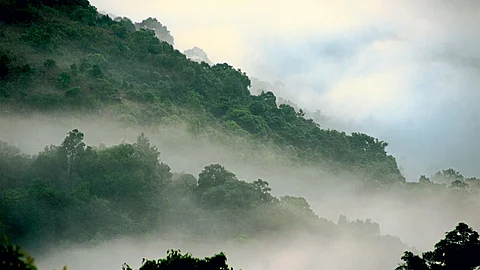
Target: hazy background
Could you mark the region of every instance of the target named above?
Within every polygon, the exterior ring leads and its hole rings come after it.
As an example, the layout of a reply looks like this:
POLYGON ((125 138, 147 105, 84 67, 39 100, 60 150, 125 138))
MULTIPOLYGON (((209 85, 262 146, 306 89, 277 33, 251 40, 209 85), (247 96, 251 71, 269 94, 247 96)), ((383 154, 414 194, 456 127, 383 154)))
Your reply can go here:
MULTIPOLYGON (((406 245, 415 247, 420 250, 428 250, 461 220, 476 229, 480 228, 480 198, 460 193, 456 195, 446 189, 430 192, 420 189, 416 190, 393 187, 382 191, 367 190, 367 194, 359 189, 354 175, 342 174, 335 178, 328 177, 318 166, 295 165, 288 162, 284 157, 268 147, 261 149, 237 138, 232 138, 228 146, 202 137, 194 137, 181 125, 148 128, 136 126, 123 126, 110 119, 83 114, 78 116, 71 115, 67 116, 37 115, 33 117, 0 117, 0 126, 10 127, 0 134, 0 139, 18 147, 25 153, 32 155, 36 154, 49 144, 60 145, 69 130, 76 128, 85 133, 85 141, 87 145, 97 146, 102 143, 108 146, 116 145, 122 142, 132 143, 140 133, 144 132, 161 153, 160 160, 169 165, 173 172, 185 172, 197 176, 205 166, 215 163, 221 163, 228 170, 236 174, 239 179, 253 181, 259 178, 269 182, 272 189, 272 195, 280 197, 286 195, 304 197, 318 216, 337 222, 339 215, 345 215, 350 219, 371 219, 379 224, 381 234, 387 234, 399 237, 406 245), (469 200, 467 209, 462 201, 469 200)), ((401 258, 400 252, 394 258, 401 258)))
MULTIPOLYGON (((121 126, 110 119, 102 119, 97 116, 46 116, 38 115, 29 118, 17 117, 0 118, 0 126, 10 127, 0 134, 0 139, 18 146, 26 153, 35 154, 49 144, 60 144, 70 129, 78 128, 85 133, 85 143, 95 146, 100 144, 113 145, 123 142, 133 142, 140 132, 145 132, 161 152, 161 160, 169 165, 173 172, 184 172, 196 175, 208 164, 219 162, 241 179, 252 181, 261 178, 269 182, 274 196, 291 195, 305 197, 317 215, 337 222, 339 215, 344 214, 351 220, 360 219, 371 219, 380 224, 380 234, 398 236, 403 243, 420 251, 428 250, 461 220, 476 229, 480 228, 479 199, 460 193, 456 196, 447 190, 430 192, 419 189, 391 189, 364 194, 349 184, 352 176, 344 175, 339 179, 327 179, 317 167, 299 166, 283 166, 286 161, 267 148, 262 151, 248 148, 248 143, 239 142, 227 146, 190 136, 181 125, 149 128, 121 126), (466 208, 461 201, 465 199, 471 200, 466 208), (235 151, 236 146, 242 148, 242 153, 235 151)), ((287 269, 393 269, 399 262, 404 248, 398 249, 398 239, 391 239, 391 248, 375 242, 364 242, 368 238, 336 236, 328 241, 299 233, 290 237, 259 238, 243 243, 228 243, 224 241, 197 242, 179 240, 173 235, 170 239, 153 234, 138 238, 124 238, 91 245, 70 245, 64 250, 55 245, 49 249, 44 247, 41 255, 34 254, 40 269, 59 269, 66 264, 71 269, 119 269, 124 261, 136 268, 144 256, 151 259, 164 257, 167 249, 178 248, 192 253, 196 256, 211 256, 214 252, 225 251, 232 265, 237 269, 277 270, 287 269)))
POLYGON ((335 120, 328 127, 368 133, 390 143, 389 150, 398 160, 408 180, 417 180, 420 174, 431 174, 438 170, 451 167, 469 176, 480 175, 480 144, 477 140, 480 134, 480 30, 480 1, 339 1, 300 0, 296 1, 233 1, 211 0, 200 1, 188 0, 168 1, 142 0, 133 2, 125 0, 114 1, 92 0, 92 4, 101 10, 128 17, 137 22, 151 15, 168 27, 175 39, 175 47, 181 51, 197 46, 203 49, 213 62, 227 62, 246 71, 248 75, 272 82, 279 80, 285 83, 284 91, 277 94, 311 111, 318 109, 335 120))
MULTIPOLYGON (((255 77, 271 82, 282 81, 285 86, 277 89, 277 94, 313 112, 318 109, 331 118, 326 127, 365 132, 390 143, 389 151, 397 158, 408 180, 416 180, 420 174, 432 174, 438 170, 452 167, 467 176, 480 176, 480 88, 480 35, 476 29, 480 24, 480 2, 400 1, 342 1, 339 5, 329 1, 298 0, 294 2, 205 0, 201 1, 115 1, 95 0, 91 3, 103 11, 129 17, 136 21, 152 16, 168 27, 175 39, 175 47, 182 51, 197 46, 206 51, 213 62, 227 62, 255 77)), ((220 163, 240 178, 249 181, 261 178, 271 184, 273 195, 280 196, 286 194, 305 197, 317 215, 336 222, 339 214, 346 214, 349 219, 371 219, 380 224, 381 234, 397 235, 406 244, 421 250, 428 249, 459 222, 464 221, 476 229, 480 228, 479 200, 475 198, 465 207, 459 195, 450 197, 451 193, 398 190, 393 189, 364 195, 348 183, 352 175, 342 175, 342 179, 326 179, 320 168, 303 166, 285 167, 285 161, 269 149, 258 150, 234 140, 228 147, 191 137, 182 126, 146 129, 138 127, 126 128, 110 120, 87 115, 55 118, 39 115, 32 118, 0 118, 0 126, 8 128, 0 132, 0 139, 17 146, 27 153, 35 154, 49 144, 60 144, 68 131, 76 127, 85 133, 85 142, 92 145, 131 142, 144 130, 161 152, 161 159, 176 172, 185 172, 197 175, 207 164, 220 163)), ((65 251, 52 250, 52 256, 42 256, 37 262, 46 270, 66 264, 72 265, 70 269, 102 267, 120 268, 120 263, 126 261, 137 267, 143 256, 154 258, 162 257, 166 249, 179 247, 202 257, 224 249, 236 268, 255 269, 292 269, 293 263, 301 261, 330 269, 393 269, 402 254, 400 250, 376 250, 376 245, 368 247, 358 239, 338 239, 330 243, 299 236, 292 239, 268 239, 260 244, 230 245, 223 243, 208 243, 193 245, 169 239, 158 239, 154 237, 147 239, 120 239, 98 245, 94 248, 73 246, 65 251), (347 259, 357 255, 357 262, 347 259), (253 258, 252 265, 245 263, 253 258)), ((300 269, 309 269, 309 265, 294 265, 300 269)))

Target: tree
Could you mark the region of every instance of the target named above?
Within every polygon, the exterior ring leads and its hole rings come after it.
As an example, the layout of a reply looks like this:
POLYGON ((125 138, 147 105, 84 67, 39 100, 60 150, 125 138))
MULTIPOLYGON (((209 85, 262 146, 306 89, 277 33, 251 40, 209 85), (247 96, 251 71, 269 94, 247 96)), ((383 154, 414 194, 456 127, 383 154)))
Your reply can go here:
POLYGON ((459 180, 456 180, 451 183, 451 188, 460 190, 464 190, 468 189, 469 185, 463 181, 459 180))
POLYGON ((270 193, 271 189, 267 181, 263 181, 262 179, 259 179, 253 182, 253 183, 255 190, 257 190, 261 195, 261 200, 264 202, 271 202, 275 199, 274 198, 270 193))
POLYGON ((419 179, 419 183, 425 184, 429 184, 432 183, 429 178, 424 175, 421 175, 419 179))
POLYGON ((219 164, 213 164, 205 167, 203 171, 199 174, 198 181, 198 188, 201 190, 212 187, 218 186, 228 181, 237 180, 236 176, 232 173, 227 170, 219 164))
POLYGON ((415 255, 411 252, 407 250, 401 258, 401 259, 406 262, 400 265, 400 266, 395 269, 397 270, 429 270, 430 268, 424 259, 417 255, 415 255))
POLYGON ((134 151, 134 155, 135 161, 142 173, 144 180, 151 192, 151 195, 156 196, 157 192, 158 192, 163 188, 165 184, 170 182, 172 178, 172 174, 168 165, 160 161, 160 153, 156 146, 152 145, 148 137, 147 138, 143 132, 137 138, 136 142, 132 144, 134 151))
POLYGON ((473 177, 465 179, 465 183, 468 184, 469 187, 475 190, 480 190, 480 179, 475 177, 473 177))
MULTIPOLYGON (((174 40, 167 28, 154 18, 147 18, 136 25, 128 18, 117 17, 113 20, 101 14, 86 0, 24 0, 20 1, 4 0, 0 2, 1 20, 7 23, 0 33, 0 38, 5 39, 0 49, 0 97, 15 107, 25 105, 43 109, 59 109, 69 107, 75 109, 94 109, 98 112, 106 108, 112 109, 128 121, 150 125, 177 116, 193 123, 199 118, 208 119, 201 124, 201 130, 220 127, 226 131, 233 129, 236 135, 249 137, 262 143, 276 143, 291 159, 330 166, 334 172, 339 167, 353 173, 366 173, 365 182, 373 179, 381 184, 404 181, 394 158, 383 151, 386 144, 363 134, 350 135, 322 129, 312 119, 304 119, 307 113, 294 104, 276 97, 269 89, 285 89, 281 84, 265 85, 253 94, 249 91, 252 82, 246 73, 225 63, 212 65, 192 61, 173 47, 174 40), (71 62, 61 64, 54 62, 64 58, 62 51, 57 48, 73 48, 71 62), (39 58, 25 52, 44 47, 44 57, 39 58), (126 100, 147 103, 152 107, 132 106, 126 100), (132 108, 124 111, 125 106, 132 108), (44 67, 41 61, 46 59, 44 67), (112 103, 120 105, 111 107, 112 103)), ((206 56, 199 48, 185 52, 206 56)), ((190 132, 197 132, 199 124, 190 132)))
POLYGON ((424 252, 421 257, 408 251, 405 252, 402 259, 405 262, 395 269, 400 270, 473 270, 480 266, 480 245, 479 234, 471 228, 466 223, 459 223, 454 230, 447 232, 445 238, 441 240, 435 245, 435 250, 424 252))
POLYGON ((155 18, 150 17, 148 18, 143 20, 143 21, 139 23, 135 23, 136 28, 139 29, 147 29, 152 30, 154 31, 156 36, 159 40, 164 41, 172 45, 174 45, 174 39, 167 27, 163 25, 155 18))
POLYGON ((72 177, 74 171, 77 158, 80 155, 85 151, 86 147, 85 143, 83 143, 84 134, 77 129, 73 129, 75 130, 70 131, 64 141, 63 141, 59 150, 66 155, 68 167, 67 168, 67 175, 70 186, 70 188, 73 188, 72 177))
POLYGON ((434 251, 426 252, 423 256, 432 267, 434 269, 438 269, 437 265, 443 266, 443 269, 455 269, 462 270, 473 269, 480 265, 480 247, 479 234, 471 228, 466 223, 459 223, 453 231, 446 233, 446 237, 436 244, 434 251))
MULTIPOLYGON (((157 260, 148 260, 144 259, 142 263, 143 263, 139 270, 233 270, 233 268, 230 268, 227 263, 226 264, 227 259, 224 253, 215 254, 215 255, 211 257, 207 257, 203 259, 193 257, 190 253, 182 254, 180 250, 168 250, 166 258, 157 260)), ((133 270, 128 264, 124 264, 122 268, 124 270, 133 270)))
POLYGON ((310 207, 309 203, 302 197, 284 196, 280 198, 280 205, 285 209, 289 211, 299 217, 309 217, 307 218, 317 217, 313 211, 310 207))
POLYGON ((432 181, 438 183, 451 183, 458 180, 463 181, 464 180, 464 176, 459 172, 455 170, 450 168, 450 169, 439 171, 434 174, 431 178, 432 181))
POLYGON ((12 187, 18 186, 26 163, 29 161, 28 157, 20 152, 20 149, 5 142, 0 141, 0 190, 12 187))
POLYGON ((0 241, 0 268, 6 270, 37 270, 36 266, 35 266, 33 258, 23 251, 19 246, 15 245, 11 245, 7 237, 3 235, 0 241))

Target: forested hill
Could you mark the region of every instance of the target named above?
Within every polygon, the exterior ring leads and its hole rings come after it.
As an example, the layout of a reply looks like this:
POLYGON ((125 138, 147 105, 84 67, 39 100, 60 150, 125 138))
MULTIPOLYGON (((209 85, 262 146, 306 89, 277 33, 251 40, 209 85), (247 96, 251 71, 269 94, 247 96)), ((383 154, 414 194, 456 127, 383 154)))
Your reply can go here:
POLYGON ((345 170, 382 184, 405 181, 394 158, 386 152, 387 143, 361 133, 346 134, 338 131, 323 129, 312 120, 304 118, 304 113, 284 104, 277 107, 275 94, 269 92, 253 95, 249 92, 250 80, 244 72, 227 64, 210 65, 191 61, 167 42, 161 42, 147 26, 137 31, 134 23, 126 18, 112 18, 100 14, 85 0, 58 1, 54 0, 0 0, 0 15, 0 111, 2 115, 24 113, 35 111, 59 112, 85 111, 103 113, 107 111, 120 120, 143 125, 154 125, 175 119, 189 123, 195 132, 201 132, 203 127, 210 126, 241 136, 266 142, 273 142, 296 160, 317 164, 333 173, 345 170))

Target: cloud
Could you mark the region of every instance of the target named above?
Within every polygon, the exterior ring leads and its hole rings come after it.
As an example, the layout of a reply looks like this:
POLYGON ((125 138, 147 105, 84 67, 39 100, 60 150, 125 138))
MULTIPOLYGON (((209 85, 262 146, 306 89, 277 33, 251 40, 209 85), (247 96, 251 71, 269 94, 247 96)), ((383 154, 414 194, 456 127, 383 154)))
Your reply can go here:
POLYGON ((169 1, 141 0, 134 3, 126 0, 118 0, 113 6, 111 1, 101 0, 92 0, 92 4, 101 10, 106 10, 115 14, 129 17, 137 21, 149 16, 156 17, 164 24, 168 26, 176 40, 177 46, 182 50, 198 46, 205 50, 213 60, 226 61, 238 66, 244 66, 243 57, 253 49, 249 46, 251 42, 267 34, 278 34, 301 38, 313 32, 334 32, 340 29, 348 29, 364 21, 366 17, 381 13, 382 1, 370 1, 366 3, 359 3, 355 1, 340 1, 342 2, 309 0, 280 2, 269 0, 258 1, 250 0, 238 1, 206 0, 201 2, 192 0, 169 1))
POLYGON ((480 145, 478 141, 480 118, 480 69, 480 35, 475 26, 480 25, 480 2, 459 2, 455 5, 437 1, 421 2, 387 1, 376 18, 366 18, 365 22, 348 29, 340 29, 334 33, 313 32, 299 40, 286 37, 276 39, 274 44, 264 43, 259 54, 266 55, 265 62, 258 65, 262 69, 255 69, 256 63, 250 62, 257 77, 261 74, 283 80, 291 91, 282 93, 289 99, 310 110, 319 109, 326 114, 337 118, 344 129, 347 122, 355 121, 356 125, 349 130, 366 132, 390 142, 390 151, 398 157, 409 179, 413 180, 421 173, 430 174, 443 168, 454 167, 469 175, 479 175, 480 145), (286 64, 281 66, 282 61, 302 67, 296 69, 286 64), (288 54, 278 50, 287 47, 288 54))

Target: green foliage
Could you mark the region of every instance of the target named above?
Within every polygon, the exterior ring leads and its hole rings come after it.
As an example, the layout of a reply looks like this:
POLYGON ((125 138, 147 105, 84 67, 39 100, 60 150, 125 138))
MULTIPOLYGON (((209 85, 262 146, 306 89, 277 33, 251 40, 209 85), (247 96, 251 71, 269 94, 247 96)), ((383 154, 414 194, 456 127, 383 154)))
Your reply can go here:
POLYGON ((162 25, 156 18, 152 18, 150 17, 137 24, 136 22, 135 27, 138 29, 142 29, 146 30, 147 29, 155 31, 155 35, 159 40, 164 41, 172 45, 174 44, 174 40, 166 26, 162 25))
POLYGON ((84 134, 78 130, 71 130, 59 146, 48 146, 36 156, 31 157, 21 154, 19 149, 2 142, 0 146, 0 183, 2 187, 0 194, 0 218, 6 232, 16 240, 29 241, 65 241, 82 242, 124 235, 140 233, 155 229, 167 233, 181 229, 182 233, 230 238, 243 237, 253 237, 258 234, 292 229, 298 226, 312 226, 320 230, 326 223, 314 225, 319 221, 304 198, 283 196, 280 200, 271 195, 268 182, 259 179, 253 182, 240 181, 234 174, 218 164, 207 165, 198 176, 198 180, 191 174, 176 174, 174 178, 169 167, 160 161, 160 153, 144 134, 139 135, 135 143, 95 148, 84 144, 84 134))
POLYGON ((249 110, 245 108, 246 109, 229 109, 227 112, 225 117, 232 120, 245 130, 253 134, 261 133, 262 134, 266 134, 268 128, 267 124, 264 119, 258 116, 251 114, 249 110))
MULTIPOLYGON (((188 123, 189 130, 196 135, 204 135, 212 130, 252 140, 258 145, 274 145, 291 160, 321 167, 332 174, 345 170, 361 177, 366 183, 381 186, 404 182, 394 157, 387 153, 387 143, 366 134, 358 133, 348 134, 334 130, 324 130, 311 119, 306 119, 304 112, 286 104, 277 105, 277 97, 269 91, 254 96, 249 92, 250 80, 245 73, 225 63, 213 65, 193 63, 171 45, 174 41, 166 27, 152 17, 136 25, 128 18, 111 18, 100 14, 85 0, 56 1, 52 0, 1 0, 0 5, 1 37, 0 50, 0 100, 3 104, 40 110, 92 110, 98 113, 114 107, 113 115, 124 122, 145 125, 188 123)), ((160 161, 160 153, 142 133, 135 143, 97 148, 85 145, 81 131, 72 129, 60 146, 49 146, 34 157, 24 155, 15 147, 0 141, 0 217, 4 230, 15 239, 30 242, 47 240, 80 242, 99 241, 120 235, 126 235, 155 230, 165 233, 181 231, 187 235, 214 235, 227 238, 250 237, 266 232, 279 232, 300 227, 331 232, 333 223, 319 219, 304 198, 288 196, 277 198, 271 195, 268 183, 260 179, 253 182, 242 181, 219 164, 207 165, 197 177, 187 174, 173 176, 168 166, 160 161)), ((419 180, 423 186, 435 186, 432 182, 441 181, 462 192, 472 186, 480 186, 478 179, 467 180, 455 170, 447 170, 419 180)), ((378 235, 378 225, 368 220, 349 222, 343 217, 337 227, 370 235, 378 235)), ((165 261, 150 262, 145 268, 170 267, 168 261, 198 262, 203 261, 172 251, 165 261)), ((407 252, 404 259, 419 267, 431 267, 431 260, 443 260, 452 264, 450 259, 432 255, 420 257, 407 252)))
POLYGON ((431 182, 430 178, 426 177, 425 175, 421 175, 419 179, 419 183, 426 184, 432 183, 431 182))
POLYGON ((127 18, 111 18, 97 13, 96 9, 83 0, 57 1, 36 1, 24 0, 22 5, 11 1, 2 1, 0 9, 16 12, 20 19, 6 18, 7 31, 15 34, 6 35, 6 42, 0 45, 1 97, 14 106, 27 106, 42 110, 64 109, 75 110, 101 110, 113 104, 143 103, 128 114, 116 112, 129 122, 144 125, 153 125, 176 115, 187 122, 193 123, 191 131, 196 134, 212 128, 220 127, 224 132, 255 140, 264 144, 276 144, 282 153, 294 160, 323 166, 327 172, 334 173, 344 170, 364 177, 365 181, 381 186, 404 181, 395 159, 385 151, 388 144, 366 134, 356 133, 350 135, 333 130, 324 130, 310 119, 305 119, 304 112, 295 110, 292 106, 284 104, 278 106, 276 96, 270 92, 253 95, 249 92, 250 79, 244 72, 225 63, 213 65, 194 63, 172 46, 173 40, 167 28, 154 18, 148 18, 136 25, 127 18), (46 60, 45 64, 32 52, 32 48, 46 60), (29 24, 18 23, 29 19, 29 24), (206 119, 200 123, 197 119, 206 119), (37 72, 35 67, 42 67, 37 72), (142 104, 149 104, 147 109, 142 104))
POLYGON ((300 197, 285 196, 280 198, 280 205, 295 215, 295 216, 300 217, 306 216, 307 217, 316 217, 315 213, 311 210, 310 206, 308 203, 304 198, 300 197))
POLYGON ((82 7, 78 7, 71 13, 70 17, 72 20, 79 21, 85 24, 90 25, 94 25, 96 24, 97 12, 95 8, 91 7, 85 7, 87 8, 82 7))
POLYGON ((222 166, 218 164, 214 164, 205 167, 203 171, 199 175, 197 192, 202 206, 208 209, 249 209, 257 207, 263 203, 270 203, 274 201, 273 197, 269 193, 268 183, 260 179, 252 183, 238 180, 234 174, 228 171, 222 166))
POLYGON ((52 59, 46 59, 43 64, 45 68, 50 69, 57 67, 56 61, 52 59))
POLYGON ((0 194, 0 217, 8 233, 16 239, 57 239, 87 240, 99 233, 107 237, 121 233, 142 232, 149 226, 155 226, 157 220, 162 214, 160 210, 165 201, 160 195, 171 180, 170 168, 159 161, 159 153, 142 134, 134 144, 124 144, 105 149, 97 150, 83 143, 84 134, 75 129, 70 132, 60 146, 49 146, 37 156, 31 158, 20 153, 18 149, 3 142, 0 145, 0 171, 2 190, 0 194))
POLYGON ((135 25, 129 18, 125 17, 119 17, 115 18, 115 21, 119 22, 120 25, 125 27, 126 28, 128 33, 132 33, 136 31, 136 29, 135 25))
POLYGON ((380 228, 379 224, 372 221, 373 220, 367 219, 366 221, 358 220, 358 219, 354 221, 348 221, 347 217, 343 215, 342 214, 339 218, 338 222, 338 226, 342 229, 352 232, 352 231, 358 233, 362 235, 369 235, 376 236, 380 235, 380 228))
POLYGON ((23 155, 17 147, 9 145, 6 142, 0 141, 0 190, 4 190, 10 188, 14 188, 18 187, 22 185, 22 181, 23 171, 29 163, 29 156, 23 155))
MULTIPOLYGON (((215 255, 211 257, 207 257, 202 259, 193 257, 190 253, 182 254, 180 250, 168 250, 166 258, 157 260, 148 260, 144 259, 141 266, 138 270, 180 270, 178 269, 187 270, 234 270, 228 266, 227 261, 225 254, 221 253, 215 255)), ((124 270, 133 270, 125 263, 122 268, 124 270)))
POLYGON ((9 74, 9 66, 11 62, 11 60, 7 54, 6 53, 2 53, 0 56, 0 79, 6 79, 9 74))
POLYGON ((464 190, 468 189, 469 185, 463 181, 461 180, 456 180, 451 183, 451 186, 453 189, 464 190))
POLYGON ((464 180, 464 176, 459 172, 455 170, 450 168, 450 169, 439 171, 434 174, 431 178, 433 182, 440 183, 451 183, 455 181, 462 181, 464 180))
POLYGON ((91 71, 90 70, 90 75, 95 78, 99 78, 103 77, 103 72, 99 66, 97 65, 93 65, 91 71))
POLYGON ((395 269, 400 270, 438 270, 445 269, 468 270, 477 269, 480 265, 480 245, 479 234, 471 228, 466 223, 459 223, 454 230, 446 233, 444 238, 437 243, 434 250, 425 252, 421 256, 415 255, 412 252, 406 251, 401 259, 405 262, 395 269))
POLYGON ((81 94, 81 88, 77 86, 72 88, 71 88, 65 92, 65 96, 68 98, 74 99, 80 96, 81 94))
POLYGON ((0 17, 0 21, 7 23, 21 23, 39 21, 41 17, 38 10, 30 5, 28 5, 28 1, 6 0, 1 1, 0 17))
POLYGON ((6 236, 2 236, 0 240, 0 268, 6 270, 38 270, 34 264, 34 259, 27 254, 16 245, 11 245, 9 241, 6 236))
POLYGON ((62 72, 57 79, 57 84, 59 88, 64 89, 68 88, 70 86, 71 82, 71 77, 68 73, 64 72, 62 72))
POLYGON ((111 27, 112 30, 115 35, 120 38, 123 38, 127 37, 128 32, 128 28, 124 25, 120 24, 112 24, 111 27))
POLYGON ((218 164, 214 164, 205 167, 203 171, 199 174, 198 185, 199 189, 206 189, 222 185, 228 181, 233 181, 237 180, 234 174, 228 171, 222 166, 218 164))
POLYGON ((29 28, 27 32, 23 35, 23 40, 25 41, 31 46, 37 49, 43 50, 52 49, 55 45, 52 35, 53 30, 47 26, 43 27, 41 26, 33 25, 33 26, 29 28))

